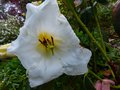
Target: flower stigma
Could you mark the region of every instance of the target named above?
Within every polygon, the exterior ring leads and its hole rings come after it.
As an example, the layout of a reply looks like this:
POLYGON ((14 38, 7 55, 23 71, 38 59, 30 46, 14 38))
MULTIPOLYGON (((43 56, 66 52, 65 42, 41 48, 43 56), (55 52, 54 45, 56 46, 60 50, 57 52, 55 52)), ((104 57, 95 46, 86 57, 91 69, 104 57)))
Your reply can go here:
POLYGON ((45 32, 43 32, 39 34, 38 37, 38 46, 44 50, 45 53, 46 51, 46 54, 51 52, 52 55, 54 55, 55 41, 53 36, 45 32))

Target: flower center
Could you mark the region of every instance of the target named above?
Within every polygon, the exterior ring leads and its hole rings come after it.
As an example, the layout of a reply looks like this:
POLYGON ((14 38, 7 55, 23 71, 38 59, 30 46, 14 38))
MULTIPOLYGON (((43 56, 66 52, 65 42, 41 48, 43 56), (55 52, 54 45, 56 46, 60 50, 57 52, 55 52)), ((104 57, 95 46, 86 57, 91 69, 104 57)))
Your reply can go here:
POLYGON ((39 45, 45 50, 46 50, 48 51, 46 52, 51 51, 52 55, 54 55, 54 50, 55 44, 53 36, 45 32, 43 32, 39 34, 38 39, 39 45))

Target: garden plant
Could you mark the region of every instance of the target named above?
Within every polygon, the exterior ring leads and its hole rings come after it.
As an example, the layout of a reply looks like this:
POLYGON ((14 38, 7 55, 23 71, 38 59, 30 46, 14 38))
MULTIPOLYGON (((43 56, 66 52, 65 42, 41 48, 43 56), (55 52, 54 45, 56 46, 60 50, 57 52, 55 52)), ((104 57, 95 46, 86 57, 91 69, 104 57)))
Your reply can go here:
POLYGON ((0 3, 0 90, 120 90, 120 27, 120 14, 120 0, 1 0, 0 3))

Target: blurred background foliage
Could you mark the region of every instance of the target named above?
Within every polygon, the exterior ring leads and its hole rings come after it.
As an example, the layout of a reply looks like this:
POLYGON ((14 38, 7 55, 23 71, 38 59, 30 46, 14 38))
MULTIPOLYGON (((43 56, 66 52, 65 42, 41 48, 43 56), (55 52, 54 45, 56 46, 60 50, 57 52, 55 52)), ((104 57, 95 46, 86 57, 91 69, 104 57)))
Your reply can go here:
MULTIPOLYGON (((84 24, 86 25, 90 32, 95 38, 97 42, 101 43, 100 33, 99 35, 97 23, 95 18, 96 16, 99 23, 103 38, 106 49, 107 54, 110 58, 110 62, 107 62, 98 48, 90 38, 79 24, 76 19, 72 12, 68 7, 68 3, 65 2, 68 0, 58 0, 61 12, 65 15, 70 23, 76 34, 81 41, 81 45, 88 48, 93 51, 93 55, 91 61, 90 61, 88 66, 89 66, 90 71, 84 75, 78 76, 71 76, 63 75, 56 79, 51 81, 50 82, 35 88, 30 88, 25 69, 23 68, 21 64, 17 58, 14 58, 0 59, 0 90, 95 90, 94 85, 95 83, 98 79, 98 77, 103 78, 113 79, 117 85, 119 85, 120 83, 120 40, 117 34, 114 29, 112 17, 112 13, 113 6, 116 1, 117 0, 81 0, 81 2, 79 6, 75 7, 74 3, 74 0, 69 0, 69 1, 74 8, 75 11, 84 24), (115 81, 112 76, 107 64, 109 64, 115 74, 116 78, 116 80, 115 81), (93 75, 96 74, 97 76, 93 75)), ((26 4, 30 2, 39 2, 40 0, 1 0, 0 5, 0 45, 8 43, 16 39, 19 33, 19 29, 24 23, 26 11, 26 4)), ((115 88, 111 88, 111 90, 120 90, 115 88)))
POLYGON ((5 20, 6 19, 0 20, 0 31, 1 29, 0 34, 0 43, 1 45, 7 43, 9 43, 13 40, 15 40, 18 34, 20 26, 20 24, 17 18, 13 16, 9 15, 7 15, 7 19, 5 20))

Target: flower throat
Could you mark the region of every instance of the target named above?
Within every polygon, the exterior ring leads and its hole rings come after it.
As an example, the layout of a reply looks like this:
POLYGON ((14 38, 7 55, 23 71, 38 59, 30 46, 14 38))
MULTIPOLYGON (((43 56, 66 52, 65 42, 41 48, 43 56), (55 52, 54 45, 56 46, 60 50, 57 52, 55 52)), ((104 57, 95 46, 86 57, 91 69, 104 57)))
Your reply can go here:
POLYGON ((43 48, 46 50, 50 50, 53 56, 54 54, 54 48, 55 44, 54 46, 54 40, 53 36, 52 36, 49 34, 45 32, 41 33, 40 33, 38 37, 38 40, 40 44, 42 47, 43 48))

